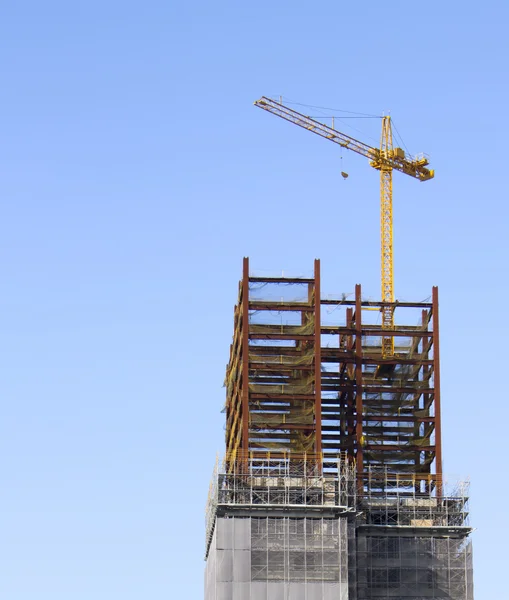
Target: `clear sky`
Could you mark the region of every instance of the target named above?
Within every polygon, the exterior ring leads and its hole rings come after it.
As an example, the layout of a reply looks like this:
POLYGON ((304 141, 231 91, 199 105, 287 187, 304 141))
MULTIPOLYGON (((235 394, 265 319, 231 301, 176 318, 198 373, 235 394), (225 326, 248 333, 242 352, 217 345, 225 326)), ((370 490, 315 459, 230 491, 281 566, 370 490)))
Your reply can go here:
MULTIPOLYGON (((1 219, 0 599, 10 600, 202 599, 204 507, 215 454, 223 449, 223 379, 232 331, 232 314, 244 254, 258 270, 309 273, 314 257, 322 258, 323 292, 351 292, 358 281, 368 296, 379 296, 378 174, 363 159, 264 112, 251 104, 262 95, 282 95, 297 102, 373 114, 390 113, 409 150, 429 152, 437 179, 423 184, 398 174, 394 175, 396 297, 421 301, 440 285, 445 470, 472 479, 476 600, 500 598, 505 585, 507 519, 508 395, 502 376, 507 368, 508 321, 504 314, 508 292, 508 8, 502 0, 407 2, 203 2, 104 0, 6 1, 0 11, 1 83, 0 177, 1 219)), ((378 138, 379 120, 344 121, 345 131, 367 141, 378 138)))

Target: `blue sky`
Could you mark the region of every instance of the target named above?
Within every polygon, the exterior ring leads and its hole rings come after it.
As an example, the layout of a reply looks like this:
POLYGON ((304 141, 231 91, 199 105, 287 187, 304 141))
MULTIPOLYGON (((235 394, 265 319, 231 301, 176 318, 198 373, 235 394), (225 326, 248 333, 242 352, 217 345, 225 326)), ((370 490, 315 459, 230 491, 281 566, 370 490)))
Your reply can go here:
MULTIPOLYGON (((0 144, 1 392, 0 597, 9 600, 122 600, 202 597, 204 506, 215 453, 223 449, 222 384, 232 331, 232 313, 244 254, 256 270, 310 272, 315 257, 322 258, 323 292, 350 292, 358 281, 368 296, 379 295, 378 176, 359 155, 340 155, 339 149, 252 106, 260 95, 281 95, 299 102, 366 113, 390 112, 409 149, 429 152, 437 179, 425 184, 394 175, 396 297, 421 301, 440 286, 445 471, 471 477, 477 600, 498 597, 505 565, 503 498, 508 496, 505 432, 509 411, 501 375, 505 372, 508 326, 503 311, 508 294, 507 119, 507 6, 501 2, 356 3, 324 2, 164 2, 19 0, 0 9, 2 111, 0 144)), ((379 121, 363 120, 344 130, 365 140, 378 137, 379 121)))

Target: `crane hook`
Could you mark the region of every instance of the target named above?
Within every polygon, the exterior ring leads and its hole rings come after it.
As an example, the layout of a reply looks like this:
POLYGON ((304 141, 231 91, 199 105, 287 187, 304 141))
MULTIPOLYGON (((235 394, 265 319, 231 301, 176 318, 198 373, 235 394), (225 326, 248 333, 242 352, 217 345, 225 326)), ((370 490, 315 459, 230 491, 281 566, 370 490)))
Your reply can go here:
POLYGON ((347 175, 349 174, 343 171, 341 171, 341 174, 344 179, 347 179, 349 175, 347 175))

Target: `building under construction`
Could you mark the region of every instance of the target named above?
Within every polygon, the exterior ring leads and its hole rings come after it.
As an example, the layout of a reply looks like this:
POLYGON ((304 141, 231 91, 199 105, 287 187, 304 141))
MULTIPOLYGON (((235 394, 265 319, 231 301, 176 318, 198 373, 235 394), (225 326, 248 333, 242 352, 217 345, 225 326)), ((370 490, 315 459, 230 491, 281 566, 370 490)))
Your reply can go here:
POLYGON ((252 277, 246 257, 234 317, 234 331, 226 377, 226 453, 216 466, 207 503, 205 600, 366 600, 375 598, 473 600, 472 565, 467 486, 463 483, 452 485, 442 477, 438 292, 434 287, 429 302, 374 302, 363 299, 359 284, 354 295, 334 299, 320 296, 320 263, 316 259, 312 278, 252 277), (391 330, 380 323, 380 314, 390 309, 393 323, 391 330), (387 339, 393 351, 386 355, 387 339))

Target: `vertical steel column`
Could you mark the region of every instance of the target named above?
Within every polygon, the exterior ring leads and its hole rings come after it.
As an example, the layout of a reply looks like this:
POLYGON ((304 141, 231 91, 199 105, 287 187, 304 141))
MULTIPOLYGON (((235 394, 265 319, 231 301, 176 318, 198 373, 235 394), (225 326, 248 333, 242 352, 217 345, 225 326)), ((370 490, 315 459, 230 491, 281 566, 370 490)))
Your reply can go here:
POLYGON ((322 426, 321 403, 321 313, 320 276, 320 260, 315 258, 314 265, 314 314, 315 346, 314 351, 315 367, 314 371, 315 385, 315 452, 319 457, 322 451, 322 426))
POLYGON ((243 261, 242 296, 242 393, 242 428, 241 447, 243 458, 247 459, 249 448, 249 258, 244 256, 243 261))
POLYGON ((363 431, 363 400, 362 396, 363 392, 362 361, 362 323, 361 288, 360 284, 356 284, 355 289, 355 326, 356 330, 355 349, 355 355, 356 397, 355 401, 356 405, 356 446, 357 450, 356 455, 356 463, 359 488, 363 485, 363 446, 364 442, 363 431))
MULTIPOLYGON (((344 404, 347 416, 347 434, 346 443, 349 457, 353 460, 355 456, 354 439, 355 431, 353 393, 350 388, 345 394, 346 398, 344 404)), ((346 328, 353 328, 353 307, 347 307, 346 312, 346 328)), ((346 368, 346 373, 349 386, 354 378, 354 368, 353 364, 348 364, 346 368)), ((353 337, 347 334, 346 349, 348 351, 352 350, 352 341, 353 337)))
POLYGON ((436 472, 438 481, 437 492, 440 496, 442 492, 442 451, 441 428, 441 406, 440 383, 440 365, 439 342, 439 314, 438 287, 434 286, 432 289, 432 312, 433 334, 433 351, 434 371, 433 375, 434 379, 434 402, 435 424, 435 452, 436 472))

